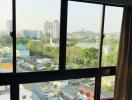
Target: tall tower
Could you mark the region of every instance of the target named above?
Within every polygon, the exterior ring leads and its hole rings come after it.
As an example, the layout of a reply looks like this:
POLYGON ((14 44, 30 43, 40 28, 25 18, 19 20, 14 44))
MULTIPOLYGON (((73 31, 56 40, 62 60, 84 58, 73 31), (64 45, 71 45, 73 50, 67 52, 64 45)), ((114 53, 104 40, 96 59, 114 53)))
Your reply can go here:
POLYGON ((53 25, 53 32, 52 37, 55 38, 59 38, 60 28, 60 24, 58 20, 54 20, 53 25))
POLYGON ((50 44, 52 44, 52 40, 53 28, 53 23, 48 21, 47 20, 44 24, 44 34, 49 36, 50 42, 50 44))
POLYGON ((47 20, 44 24, 44 33, 47 34, 52 34, 53 32, 53 23, 48 21, 47 20))
POLYGON ((13 24, 12 26, 12 20, 7 20, 6 28, 8 29, 6 29, 8 32, 12 32, 13 28, 12 29, 13 24))

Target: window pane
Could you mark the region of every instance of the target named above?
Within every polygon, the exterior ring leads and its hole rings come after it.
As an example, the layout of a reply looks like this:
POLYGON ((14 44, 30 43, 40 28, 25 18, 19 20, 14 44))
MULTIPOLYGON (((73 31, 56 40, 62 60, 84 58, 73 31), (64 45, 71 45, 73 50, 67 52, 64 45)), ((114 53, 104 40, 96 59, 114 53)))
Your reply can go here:
POLYGON ((10 86, 0 86, 0 100, 10 100, 10 86))
POLYGON ((47 82, 43 83, 39 83, 25 84, 21 84, 20 87, 20 100, 50 100, 93 100, 94 96, 94 92, 95 80, 94 78, 90 78, 86 79, 76 79, 60 81, 47 82))
POLYGON ((88 68, 97 67, 98 65, 98 56, 100 36, 100 26, 102 10, 102 5, 86 3, 82 3, 78 2, 69 1, 68 12, 68 18, 67 43, 67 57, 66 61, 67 65, 67 69, 77 69, 88 68))
POLYGON ((17 71, 20 72, 26 72, 39 71, 56 70, 58 69, 59 57, 59 40, 60 20, 60 0, 16 0, 16 18, 17 38, 17 42, 16 46, 17 50, 16 49, 17 57, 17 71))
POLYGON ((114 96, 114 92, 115 80, 115 76, 105 76, 107 77, 102 77, 101 91, 101 98, 104 99, 109 98, 113 98, 114 96))
POLYGON ((103 46, 102 64, 102 66, 116 66, 117 64, 118 49, 119 45, 120 34, 121 28, 122 18, 123 12, 123 8, 121 7, 116 7, 106 6, 105 22, 104 28, 104 32, 105 36, 103 46))
POLYGON ((12 72, 12 39, 10 35, 10 33, 12 30, 12 1, 10 0, 0 0, 0 73, 12 72))

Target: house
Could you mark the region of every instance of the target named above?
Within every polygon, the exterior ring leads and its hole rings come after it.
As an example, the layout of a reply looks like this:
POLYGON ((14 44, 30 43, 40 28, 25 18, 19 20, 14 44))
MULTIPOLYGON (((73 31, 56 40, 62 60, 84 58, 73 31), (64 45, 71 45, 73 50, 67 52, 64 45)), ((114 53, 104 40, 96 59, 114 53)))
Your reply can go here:
POLYGON ((21 44, 20 44, 16 46, 16 56, 19 57, 28 58, 30 54, 30 53, 27 49, 25 45, 21 44))

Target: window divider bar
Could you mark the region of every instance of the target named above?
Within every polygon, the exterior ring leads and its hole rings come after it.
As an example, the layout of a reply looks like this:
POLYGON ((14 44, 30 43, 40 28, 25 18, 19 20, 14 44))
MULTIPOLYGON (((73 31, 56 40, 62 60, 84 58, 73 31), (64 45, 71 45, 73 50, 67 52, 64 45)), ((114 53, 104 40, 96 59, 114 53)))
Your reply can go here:
POLYGON ((100 71, 97 76, 95 78, 95 89, 94 100, 100 100, 101 90, 101 80, 100 71))
POLYGON ((16 0, 12 0, 12 19, 13 17, 12 22, 12 27, 13 25, 12 30, 12 31, 11 35, 13 40, 13 71, 12 76, 13 74, 12 81, 10 91, 10 96, 11 100, 19 100, 19 83, 17 83, 16 76, 17 78, 16 67, 16 0))
POLYGON ((16 71, 16 0, 12 0, 12 9, 13 7, 12 11, 12 15, 13 21, 12 20, 13 24, 12 22, 13 26, 12 38, 13 40, 13 72, 15 75, 16 71))
POLYGON ((65 70, 66 62, 66 48, 67 34, 67 15, 68 11, 67 13, 68 9, 68 0, 61 0, 61 17, 60 22, 61 20, 60 25, 60 44, 59 59, 59 70, 61 71, 65 70))
POLYGON ((101 20, 102 21, 101 24, 101 29, 100 34, 101 32, 100 36, 100 40, 99 51, 99 60, 98 58, 99 62, 98 65, 100 69, 102 66, 102 56, 103 44, 103 40, 105 35, 104 34, 104 30, 105 16, 105 5, 103 5, 102 15, 101 20))
POLYGON ((19 100, 19 83, 14 83, 10 85, 10 96, 11 100, 19 100))
MULTIPOLYGON (((92 68, 88 69, 81 69, 69 70, 61 71, 55 70, 57 71, 40 72, 32 72, 16 73, 15 75, 11 73, 1 74, 0 75, 0 80, 1 78, 0 85, 6 85, 13 84, 15 79, 16 81, 14 82, 21 84, 29 83, 42 82, 48 81, 63 80, 82 78, 87 78, 96 77, 98 72, 98 71, 101 71, 98 68, 92 68), (39 77, 42 76, 44 77, 39 77)), ((112 67, 108 67, 110 68, 101 68, 102 71, 101 72, 101 76, 110 76, 115 75, 115 73, 116 69, 112 67)))
POLYGON ((104 29, 105 15, 105 5, 103 5, 102 11, 102 15, 101 20, 102 18, 101 23, 101 29, 100 34, 101 32, 100 36, 100 40, 99 53, 99 60, 98 58, 99 62, 98 64, 99 68, 99 72, 98 72, 96 77, 95 80, 95 89, 94 100, 100 100, 101 90, 101 77, 102 69, 101 71, 102 63, 102 53, 103 45, 104 33, 104 29))

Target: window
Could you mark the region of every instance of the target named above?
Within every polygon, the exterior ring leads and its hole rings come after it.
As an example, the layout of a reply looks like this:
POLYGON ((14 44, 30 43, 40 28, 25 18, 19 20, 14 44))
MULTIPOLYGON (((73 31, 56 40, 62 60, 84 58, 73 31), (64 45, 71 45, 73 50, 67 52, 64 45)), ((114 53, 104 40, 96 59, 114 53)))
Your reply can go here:
POLYGON ((3 73, 12 72, 12 39, 10 35, 10 32, 12 32, 12 9, 11 11, 12 7, 12 3, 11 0, 0 0, 0 23, 1 23, 0 26, 0 73, 3 73))
POLYGON ((119 45, 120 35, 121 28, 122 18, 123 12, 123 8, 117 7, 106 6, 105 17, 104 33, 105 37, 104 36, 103 48, 102 61, 102 65, 103 67, 108 66, 116 66, 117 64, 118 49, 119 45))
POLYGON ((17 68, 17 72, 32 72, 41 71, 54 70, 58 70, 59 60, 59 43, 60 23, 60 0, 54 0, 56 1, 50 0, 41 0, 37 1, 33 0, 17 0, 16 3, 16 35, 17 39, 16 44, 16 48, 17 68))
POLYGON ((99 50, 100 36, 100 27, 102 8, 104 6, 97 4, 81 3, 79 2, 69 1, 68 10, 68 21, 67 38, 67 58, 66 60, 67 64, 66 68, 69 69, 78 69, 89 68, 93 68, 98 67, 99 50))
POLYGON ((102 97, 100 98, 113 98, 114 94, 115 80, 115 76, 104 76, 106 77, 102 77, 101 91, 101 95, 102 97))
POLYGON ((10 100, 10 86, 6 86, 8 85, 4 86, 0 86, 0 99, 3 100, 10 100))
MULTIPOLYGON (((6 42, 0 42, 1 46, 9 48, 10 54, 9 58, 12 60, 13 57, 13 67, 11 66, 13 69, 12 73, 0 73, 0 86, 4 86, 9 85, 11 91, 7 90, 9 95, 8 96, 10 100, 36 100, 37 96, 40 96, 39 100, 44 100, 41 98, 51 98, 55 100, 55 98, 66 98, 66 100, 72 100, 76 98, 80 99, 85 98, 96 100, 103 99, 107 100, 113 98, 114 79, 110 84, 113 86, 108 87, 105 81, 115 77, 116 63, 117 56, 111 55, 111 52, 106 53, 104 48, 108 46, 112 47, 109 43, 108 35, 112 35, 108 33, 119 32, 114 34, 115 36, 112 41, 116 48, 115 47, 116 55, 118 51, 119 39, 119 35, 121 26, 123 7, 115 5, 101 4, 96 4, 96 2, 91 3, 87 1, 81 0, 78 1, 64 0, 13 0, 9 2, 4 1, 0 1, 0 10, 0 18, 7 18, 0 21, 1 23, 0 30, 4 30, 5 24, 8 20, 8 34, 9 38, 7 44, 5 45, 6 42), (11 16, 3 15, 7 13, 2 13, 3 7, 4 7, 10 10, 6 12, 11 16), (118 27, 115 29, 114 25, 115 21, 118 27), (64 91, 71 91, 70 95, 64 91), (9 34, 11 30, 12 39, 9 34), (108 55, 112 56, 112 61, 110 58, 108 55), (108 95, 104 95, 105 91, 108 95), (63 88, 61 85, 64 83, 63 88), (75 96, 71 94, 77 94, 75 96), (104 34, 106 36, 103 38, 104 34), (112 63, 108 63, 111 61, 112 63), (39 91, 41 92, 34 92, 39 91)), ((4 98, 0 91, 0 99, 4 98)), ((4 57, 4 55, 0 55, 0 59, 4 57)), ((4 36, 0 34, 1 38, 4 39, 4 36)), ((2 69, 0 65, 0 72, 2 69)), ((0 60, 0 64, 3 62, 0 60)), ((5 97, 8 94, 4 94, 5 97)))
POLYGON ((67 80, 55 81, 40 83, 25 84, 21 84, 20 87, 20 98, 22 97, 23 99, 23 95, 27 97, 28 99, 26 100, 44 100, 42 99, 59 100, 61 99, 66 100, 75 100, 90 99, 90 98, 92 99, 94 98, 94 94, 95 80, 94 78, 84 78, 80 79, 75 79, 67 80), (28 97, 32 96, 32 98, 31 99, 28 97))

